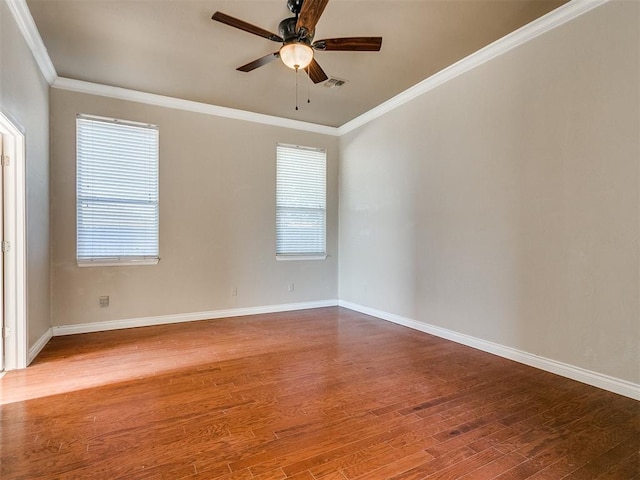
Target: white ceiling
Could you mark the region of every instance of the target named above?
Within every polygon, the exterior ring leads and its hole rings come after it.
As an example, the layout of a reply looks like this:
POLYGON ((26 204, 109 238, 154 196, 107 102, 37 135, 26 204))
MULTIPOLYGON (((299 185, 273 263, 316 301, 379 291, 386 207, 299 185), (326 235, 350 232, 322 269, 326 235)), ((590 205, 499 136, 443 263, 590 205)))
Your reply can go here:
POLYGON ((349 81, 342 88, 332 88, 311 84, 303 74, 299 76, 299 111, 295 110, 295 73, 277 60, 250 73, 238 72, 235 68, 279 49, 279 44, 211 20, 214 11, 220 11, 276 33, 279 21, 291 15, 284 0, 27 0, 28 6, 59 76, 330 126, 340 126, 448 66, 563 4, 567 0, 331 0, 316 28, 316 39, 352 36, 383 36, 381 52, 316 52, 316 58, 329 77, 337 77, 349 81), (305 103, 309 93, 311 104, 305 103))

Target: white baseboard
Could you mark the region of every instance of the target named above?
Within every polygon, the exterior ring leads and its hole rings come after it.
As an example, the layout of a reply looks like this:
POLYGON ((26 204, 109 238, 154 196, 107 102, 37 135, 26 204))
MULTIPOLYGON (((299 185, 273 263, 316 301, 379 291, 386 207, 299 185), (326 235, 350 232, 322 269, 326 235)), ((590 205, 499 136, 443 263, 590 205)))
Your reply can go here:
POLYGON ((53 334, 52 328, 48 328, 45 332, 36 342, 36 343, 29 348, 28 352, 27 365, 31 363, 49 341, 52 338, 53 334))
POLYGON ((640 385, 627 381, 567 364, 502 345, 491 342, 443 328, 347 301, 339 300, 339 306, 401 325, 468 346, 546 371, 637 400, 640 400, 640 385))
POLYGON ((189 313, 115 320, 74 325, 52 326, 53 336, 59 336, 84 333, 158 325, 203 320, 282 312, 325 307, 338 306, 338 299, 331 299, 319 301, 251 307, 189 313))

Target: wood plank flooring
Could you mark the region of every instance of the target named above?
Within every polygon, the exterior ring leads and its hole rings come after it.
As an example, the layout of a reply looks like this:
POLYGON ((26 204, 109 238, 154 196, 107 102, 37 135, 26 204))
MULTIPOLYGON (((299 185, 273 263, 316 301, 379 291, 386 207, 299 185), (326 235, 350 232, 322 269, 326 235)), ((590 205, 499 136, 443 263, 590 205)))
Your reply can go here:
POLYGON ((640 402, 588 386, 447 341, 341 308, 321 309, 124 330, 53 338, 29 369, 10 372, 0 379, 0 478, 5 479, 115 479, 326 480, 379 479, 408 480, 431 479, 479 480, 640 479, 640 402))

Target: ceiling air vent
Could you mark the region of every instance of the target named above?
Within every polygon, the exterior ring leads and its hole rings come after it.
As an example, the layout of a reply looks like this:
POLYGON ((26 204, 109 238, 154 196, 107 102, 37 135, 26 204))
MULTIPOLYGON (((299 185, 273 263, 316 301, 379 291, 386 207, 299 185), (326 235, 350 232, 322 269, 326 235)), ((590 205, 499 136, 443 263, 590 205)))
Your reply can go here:
POLYGON ((342 87, 346 82, 347 84, 347 80, 341 79, 334 77, 330 77, 324 84, 325 87, 330 88, 337 88, 342 87))

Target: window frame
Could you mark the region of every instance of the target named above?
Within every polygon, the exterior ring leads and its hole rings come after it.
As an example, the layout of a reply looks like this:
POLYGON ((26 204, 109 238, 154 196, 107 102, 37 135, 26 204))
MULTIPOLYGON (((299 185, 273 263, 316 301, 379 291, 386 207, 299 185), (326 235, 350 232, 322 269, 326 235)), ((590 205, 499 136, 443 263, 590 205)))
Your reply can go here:
POLYGON ((131 266, 136 265, 157 265, 160 259, 160 222, 159 159, 160 155, 159 150, 160 143, 158 126, 154 124, 78 113, 76 117, 76 181, 75 186, 76 240, 76 262, 79 267, 131 266), (155 255, 124 255, 79 257, 80 233, 80 216, 79 212, 80 204, 80 185, 79 165, 81 160, 79 152, 80 131, 79 122, 83 120, 101 122, 148 129, 156 131, 155 156, 155 190, 157 194, 154 205, 156 210, 155 234, 156 236, 155 255))
POLYGON ((327 250, 327 153, 326 149, 321 148, 282 143, 277 143, 276 148, 276 226, 276 261, 295 261, 318 260, 324 260, 328 257, 327 250), (279 235, 278 216, 279 205, 278 202, 278 192, 279 188, 278 175, 278 168, 279 164, 278 151, 279 147, 291 149, 302 150, 317 152, 321 152, 324 156, 323 160, 324 164, 323 168, 324 174, 323 178, 324 188, 324 204, 322 209, 323 215, 323 251, 311 253, 278 253, 278 239, 279 235))

